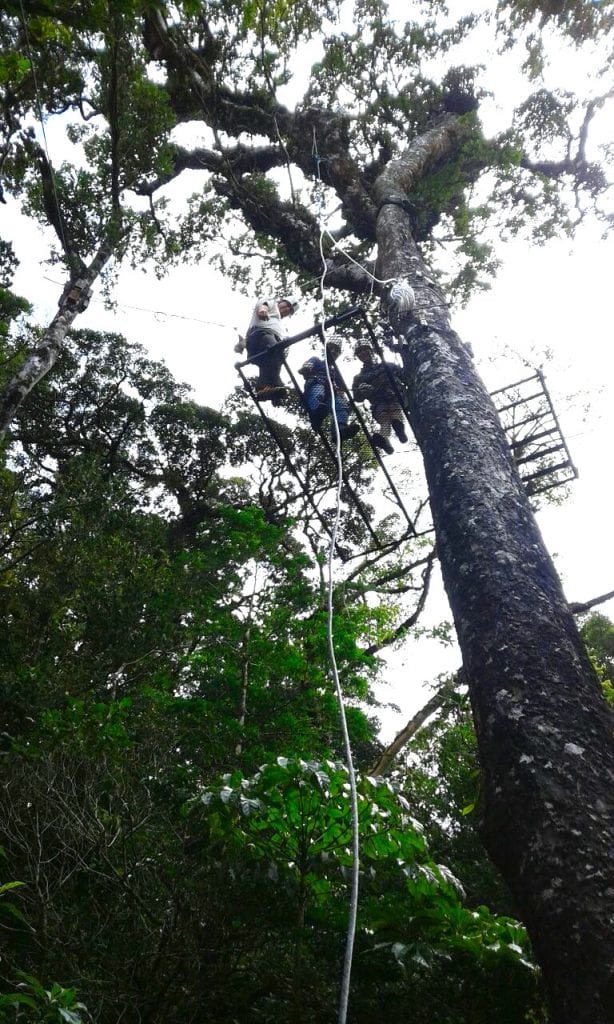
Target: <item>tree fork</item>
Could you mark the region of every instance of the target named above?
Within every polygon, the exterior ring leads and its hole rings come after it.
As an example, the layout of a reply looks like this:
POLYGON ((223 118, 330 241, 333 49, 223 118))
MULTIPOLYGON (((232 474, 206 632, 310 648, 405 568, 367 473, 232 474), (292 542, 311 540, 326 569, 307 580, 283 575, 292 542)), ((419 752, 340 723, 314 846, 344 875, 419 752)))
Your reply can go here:
POLYGON ((483 775, 482 828, 485 845, 513 892, 543 970, 553 1024, 611 1024, 614 1015, 614 883, 605 876, 614 851, 614 793, 613 722, 513 463, 495 410, 464 345, 450 327, 441 294, 430 280, 412 238, 408 215, 398 204, 383 205, 378 220, 379 277, 407 277, 416 289, 417 311, 400 318, 391 313, 396 331, 408 339, 402 353, 409 391, 409 419, 423 456, 443 576, 457 630, 474 715, 483 775))

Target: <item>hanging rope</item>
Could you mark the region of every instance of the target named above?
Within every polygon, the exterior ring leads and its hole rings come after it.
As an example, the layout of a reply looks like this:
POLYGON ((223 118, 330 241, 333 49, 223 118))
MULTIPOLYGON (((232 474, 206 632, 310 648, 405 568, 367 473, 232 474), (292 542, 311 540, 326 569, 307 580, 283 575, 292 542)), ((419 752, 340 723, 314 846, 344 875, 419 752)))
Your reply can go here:
MULTIPOLYGON (((352 828, 352 864, 350 901, 344 957, 339 995, 338 1024, 346 1024, 358 906, 360 854, 358 800, 356 778, 344 700, 334 649, 333 622, 333 607, 334 581, 333 562, 341 514, 341 494, 343 479, 343 469, 340 432, 335 402, 335 396, 331 370, 328 359, 325 329, 323 325, 322 335, 326 373, 329 391, 335 441, 335 454, 337 463, 336 512, 329 549, 327 568, 327 639, 330 662, 337 698, 349 780, 352 828)), ((319 290, 322 325, 325 321, 324 306, 324 285, 327 269, 323 248, 323 239, 326 229, 321 227, 319 245, 323 268, 319 285, 319 290)), ((318 182, 321 186, 320 169, 320 160, 317 150, 317 141, 314 127, 312 150, 316 164, 318 182)), ((322 193, 320 201, 320 216, 322 221, 324 198, 322 193)))

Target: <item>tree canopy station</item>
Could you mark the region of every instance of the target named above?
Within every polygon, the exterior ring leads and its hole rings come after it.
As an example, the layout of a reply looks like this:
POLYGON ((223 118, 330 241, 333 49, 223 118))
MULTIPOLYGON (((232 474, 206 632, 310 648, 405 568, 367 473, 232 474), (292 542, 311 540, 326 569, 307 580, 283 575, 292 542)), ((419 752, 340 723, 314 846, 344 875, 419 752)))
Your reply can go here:
MULTIPOLYGON (((317 674, 322 645, 319 593, 279 515, 279 482, 291 462, 302 478, 309 515, 332 477, 321 438, 294 431, 281 421, 272 438, 242 388, 224 412, 200 408, 141 354, 128 358, 119 336, 74 331, 96 288, 108 290, 125 264, 163 274, 169 266, 204 261, 245 295, 298 290, 333 319, 361 306, 379 344, 384 325, 400 359, 407 419, 424 468, 435 538, 417 538, 420 501, 396 500, 399 485, 361 431, 348 447, 343 485, 353 510, 341 546, 391 555, 393 569, 378 561, 378 586, 408 591, 437 555, 456 630, 477 740, 481 784, 475 812, 480 835, 528 932, 545 987, 549 1024, 610 1024, 614 1018, 614 771, 612 715, 538 528, 528 494, 574 473, 542 375, 491 397, 452 322, 454 308, 485 287, 498 266, 498 244, 519 237, 529 245, 573 232, 587 217, 611 229, 611 139, 614 69, 607 47, 614 21, 611 3, 502 0, 480 12, 474 5, 321 0, 5 0, 0 13, 1 201, 45 226, 44 255, 65 275, 55 314, 43 325, 26 316, 37 290, 22 299, 10 290, 16 258, 9 238, 1 241, 0 434, 8 458, 1 483, 7 521, 8 582, 19 590, 20 601, 7 601, 10 647, 20 669, 9 676, 11 718, 30 729, 22 695, 31 685, 50 735, 74 737, 71 771, 49 761, 57 786, 71 779, 90 800, 97 768, 86 756, 93 736, 125 741, 120 687, 162 658, 139 694, 151 713, 136 724, 143 748, 181 750, 171 731, 193 713, 204 729, 234 684, 238 711, 219 741, 212 726, 210 762, 192 741, 181 765, 138 764, 139 785, 109 756, 108 787, 82 817, 82 834, 98 878, 121 878, 121 894, 101 902, 132 907, 152 951, 148 979, 163 970, 167 942, 180 932, 193 953, 188 1020, 202 1019, 210 978, 220 978, 228 961, 209 944, 208 921, 222 942, 228 922, 222 887, 176 893, 201 853, 217 878, 227 851, 259 851, 262 885, 274 903, 273 852, 286 873, 308 863, 279 839, 281 786, 300 820, 303 796, 322 788, 343 806, 344 780, 303 757, 273 695, 290 687, 301 710, 301 733, 325 758, 339 743, 327 709, 328 683, 317 674), (164 850, 174 847, 181 867, 158 873, 155 906, 133 887, 128 854, 153 818, 173 821, 158 848, 133 857, 153 875, 164 850), (120 775, 134 796, 122 867, 113 861, 112 824, 124 805, 108 796, 120 775), (360 482, 376 472, 384 481, 392 524, 375 523, 360 482), (122 567, 148 537, 146 554, 136 561, 149 586, 137 598, 122 567), (259 683, 260 717, 248 752, 250 679, 267 663, 259 683), (514 95, 497 96, 491 72, 514 63, 514 95), (202 830, 188 837, 173 816, 178 805, 202 817, 202 830), (83 727, 84 695, 96 694, 100 727, 83 727), (257 487, 237 475, 252 455, 264 467, 257 487), (203 703, 175 705, 197 676, 203 703), (104 563, 91 557, 99 522, 108 543, 104 563), (267 805, 274 825, 259 832, 250 812, 267 805), (260 587, 259 557, 276 596, 274 611, 260 587), (261 739, 274 717, 283 749, 261 739), (416 301, 403 305, 393 283, 406 282, 416 301), (258 641, 256 608, 274 640, 258 641), (59 712, 68 692, 75 698, 70 723, 59 712), (36 603, 36 645, 24 624, 36 603), (93 512, 94 496, 104 495, 105 516, 93 512), (568 66, 586 74, 575 91, 568 66), (564 49, 563 82, 553 59, 564 49), (40 696, 56 680, 51 707, 40 696), (267 661, 267 649, 277 644, 280 662, 267 661), (180 635, 181 657, 165 645, 180 635), (82 561, 70 560, 69 532, 82 561), (231 593, 219 592, 227 567, 231 593), (204 911, 189 919, 194 900, 204 911)), ((296 943, 284 953, 296 984, 277 1013, 265 978, 277 954, 270 948, 231 1019, 321 1022, 325 1011, 307 1007, 305 916, 312 892, 312 938, 320 900, 337 898, 347 838, 340 831, 335 882, 326 877, 326 848, 297 881, 296 943)), ((362 626, 345 645, 346 685, 361 690, 352 664, 407 636, 411 614, 398 626, 372 612, 373 561, 362 559, 335 595, 335 609, 362 626)), ((161 991, 114 1018, 154 1024, 185 998, 179 940, 161 991)), ((47 783, 41 755, 36 778, 21 772, 12 850, 24 866, 37 841, 22 843, 31 806, 43 807, 47 783)), ((398 868, 415 836, 402 813, 390 834, 398 868)), ((440 875, 408 867, 402 885, 416 897, 440 875)), ((78 875, 84 850, 76 839, 56 892, 78 875)), ((389 939, 392 959, 414 949, 416 971, 425 970, 419 947, 389 939)), ((251 933, 234 962, 237 979, 258 944, 251 933)), ((41 935, 52 926, 43 886, 38 891, 41 935)), ((249 901, 238 866, 231 879, 237 906, 249 901)), ((380 1019, 376 996, 366 995, 361 1019, 380 1019)), ((66 788, 58 804, 68 831, 72 796, 66 788)), ((231 357, 209 339, 211 364, 231 357)), ((17 743, 19 758, 28 758, 28 738, 17 743)), ((129 990, 141 968, 131 959, 129 990)), ((543 304, 561 301, 544 286, 543 304)), ((391 1018, 409 1012, 392 1000, 391 1018)), ((314 544, 313 573, 322 565, 314 544)))
MULTIPOLYGON (((578 476, 561 429, 542 370, 538 370, 530 376, 498 389, 490 395, 498 401, 497 410, 522 482, 529 496, 541 494, 566 485, 578 476)), ((432 532, 432 524, 423 522, 424 503, 420 503, 413 518, 394 479, 395 473, 386 463, 373 439, 374 427, 367 413, 359 408, 346 381, 341 377, 342 386, 349 407, 360 426, 362 435, 357 448, 345 449, 346 458, 342 463, 345 504, 344 518, 358 517, 367 531, 370 547, 363 551, 393 549, 407 537, 419 537, 432 532), (382 536, 373 529, 371 508, 366 505, 360 492, 364 481, 365 460, 369 461, 374 471, 379 466, 383 486, 396 508, 397 529, 388 520, 386 534, 382 536)), ((280 450, 288 472, 295 478, 301 495, 308 501, 325 531, 332 538, 330 524, 318 503, 319 498, 330 493, 334 481, 321 482, 315 494, 311 483, 313 466, 306 466, 304 474, 293 456, 292 438, 287 429, 268 414, 245 370, 259 362, 257 355, 236 364, 246 391, 255 404, 272 438, 280 450)), ((362 331, 366 335, 382 367, 386 367, 385 339, 379 341, 362 306, 355 306, 280 342, 280 349, 284 351, 312 337, 318 337, 323 347, 329 331, 348 333, 350 342, 355 344, 362 331)), ((294 415, 306 412, 303 390, 284 357, 283 364, 294 398, 290 405, 294 415)), ((337 461, 333 440, 319 427, 317 431, 325 453, 324 459, 337 472, 337 461)), ((406 406, 405 389, 388 369, 387 376, 388 386, 404 410, 406 406)), ((276 507, 278 512, 293 506, 292 497, 286 493, 276 507)), ((347 555, 343 546, 337 545, 337 553, 344 561, 347 555)), ((361 552, 354 552, 350 557, 358 557, 361 552)))
MULTIPOLYGON (((423 526, 421 532, 407 508, 403 497, 373 440, 373 430, 366 422, 367 414, 362 412, 354 400, 348 383, 339 373, 338 367, 336 373, 342 385, 346 400, 362 431, 360 439, 349 451, 345 448, 342 463, 342 472, 345 501, 344 517, 358 516, 367 532, 370 547, 366 550, 384 550, 394 548, 408 536, 415 537, 429 530, 423 526), (373 510, 365 504, 361 491, 366 468, 374 471, 379 466, 386 490, 395 508, 397 528, 392 530, 388 519, 386 534, 378 534, 372 524, 373 510)), ((331 536, 330 523, 321 512, 317 502, 318 496, 329 494, 334 481, 330 479, 318 486, 319 493, 314 493, 312 479, 313 467, 307 466, 303 475, 293 455, 290 434, 267 414, 249 377, 245 376, 244 369, 257 362, 257 356, 236 365, 246 391, 255 403, 273 439, 282 453, 289 473, 295 478, 301 492, 311 505, 326 533, 331 536)), ((323 347, 329 331, 334 330, 336 339, 349 330, 350 343, 355 343, 362 330, 382 362, 383 351, 363 307, 357 305, 280 343, 284 351, 311 337, 319 338, 323 347)), ((316 431, 325 454, 323 459, 330 465, 333 476, 337 473, 337 460, 334 440, 327 432, 327 428, 319 427, 316 431)), ((296 377, 284 358, 284 368, 294 396, 293 411, 305 414, 304 393, 296 377)), ((401 406, 405 408, 405 398, 391 372, 387 383, 401 406)), ((337 545, 337 554, 345 561, 346 553, 342 545, 337 545)), ((321 451, 317 451, 316 460, 322 461, 321 451)), ((287 496, 283 502, 287 506, 290 502, 287 496)), ((361 553, 353 552, 352 558, 361 553)), ((419 506, 416 515, 423 510, 419 506)))

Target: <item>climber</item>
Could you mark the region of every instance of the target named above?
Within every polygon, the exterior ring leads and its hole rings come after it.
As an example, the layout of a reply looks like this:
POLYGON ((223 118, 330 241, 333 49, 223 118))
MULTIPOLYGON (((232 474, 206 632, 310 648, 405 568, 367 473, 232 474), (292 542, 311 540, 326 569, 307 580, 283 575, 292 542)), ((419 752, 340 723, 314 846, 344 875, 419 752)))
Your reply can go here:
POLYGON ((280 375, 285 349, 280 343, 285 338, 281 320, 294 314, 299 304, 297 298, 285 296, 278 299, 272 298, 260 299, 255 306, 246 336, 246 345, 248 358, 260 357, 254 360, 259 367, 259 376, 256 382, 255 393, 258 400, 263 401, 271 400, 276 406, 287 392, 281 381, 280 375))
MULTIPOLYGON (((318 431, 327 415, 332 412, 332 405, 325 360, 316 356, 311 356, 298 371, 305 379, 304 397, 312 427, 318 431)), ((339 343, 331 340, 326 346, 326 354, 333 386, 335 411, 341 441, 354 437, 360 428, 357 423, 349 424, 349 401, 343 389, 342 380, 335 364, 341 350, 339 343)), ((333 428, 331 435, 334 442, 335 436, 333 428)))
POLYGON ((354 378, 352 385, 352 394, 356 401, 369 401, 372 414, 380 429, 371 435, 373 444, 388 454, 394 451, 390 440, 391 428, 403 444, 408 440, 404 424, 404 412, 397 392, 402 394, 404 385, 400 368, 393 363, 375 361, 373 347, 366 341, 359 341, 355 347, 354 353, 364 366, 354 378), (393 379, 397 386, 395 390, 393 379))

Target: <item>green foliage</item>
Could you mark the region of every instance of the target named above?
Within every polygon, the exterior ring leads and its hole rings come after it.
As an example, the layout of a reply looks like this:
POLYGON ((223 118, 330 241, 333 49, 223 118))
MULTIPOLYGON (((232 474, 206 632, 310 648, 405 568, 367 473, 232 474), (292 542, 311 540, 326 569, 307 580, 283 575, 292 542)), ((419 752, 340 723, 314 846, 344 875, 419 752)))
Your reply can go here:
MULTIPOLYGON (((273 255, 277 266, 313 277, 317 233, 308 186, 295 183, 287 210, 276 172, 280 159, 266 158, 264 171, 243 161, 242 136, 265 138, 305 175, 315 173, 310 151, 320 132, 324 174, 331 202, 341 202, 345 218, 353 204, 352 256, 362 261, 360 246, 373 243, 373 224, 356 212, 369 206, 369 190, 378 171, 408 143, 450 114, 469 118, 466 143, 445 165, 432 167, 409 197, 415 207, 415 233, 420 243, 446 248, 445 258, 458 264, 451 278, 451 291, 463 300, 497 269, 489 248, 499 237, 531 229, 536 240, 569 229, 568 202, 558 170, 548 174, 552 188, 530 186, 537 171, 516 165, 499 175, 511 139, 517 154, 541 162, 551 159, 551 141, 559 141, 558 160, 584 145, 578 132, 578 98, 540 85, 531 97, 520 97, 512 134, 486 144, 475 112, 484 96, 480 67, 461 64, 462 46, 478 30, 487 33, 489 19, 469 12, 454 19, 446 9, 432 5, 399 19, 385 2, 355 2, 351 27, 338 18, 335 3, 279 0, 222 1, 212 7, 190 0, 172 8, 115 0, 111 3, 91 2, 81 11, 66 3, 25 8, 25 29, 19 5, 9 3, 0 22, 0 80, 10 112, 3 172, 7 190, 23 196, 27 208, 44 222, 53 221, 52 206, 59 200, 66 235, 59 248, 86 259, 105 238, 120 260, 127 255, 134 266, 151 257, 161 274, 168 265, 188 257, 215 259, 235 281, 248 285, 245 259, 232 257, 220 242, 246 231, 253 257, 273 255), (74 143, 62 169, 55 169, 56 199, 52 200, 36 166, 34 136, 19 131, 27 117, 40 118, 39 103, 45 116, 68 111, 67 135, 74 143), (276 105, 275 90, 294 79, 297 52, 323 34, 320 60, 315 63, 296 116, 276 105), (200 172, 202 201, 174 202, 171 193, 158 193, 187 166, 200 172), (186 163, 180 132, 186 120, 201 125, 211 147, 201 165, 196 151, 186 163), (327 169, 356 162, 352 185, 334 186, 327 169), (458 217, 459 211, 472 209, 472 191, 478 181, 490 195, 477 216, 458 217), (357 188, 365 192, 360 202, 346 202, 357 188), (309 125, 308 111, 317 112, 318 129, 309 125), (159 38, 158 14, 169 29, 159 38), (20 54, 25 30, 28 38, 27 57, 20 54), (314 235, 307 246, 299 227, 314 235), (330 115, 342 113, 342 131, 330 115), (228 146, 229 162, 217 158, 228 146)), ((566 5, 565 11, 524 2, 500 5, 511 14, 511 26, 498 25, 503 46, 511 46, 534 15, 543 25, 555 23, 579 42, 607 29, 606 4, 566 5)), ((596 206, 608 187, 604 169, 583 159, 569 161, 568 182, 596 206)), ((544 63, 535 31, 525 40, 536 76, 544 63)))
POLYGON ((0 85, 5 85, 11 83, 20 84, 31 69, 31 63, 28 58, 15 52, 0 55, 0 85))
MULTIPOLYGON (((446 697, 439 712, 412 740, 406 753, 407 762, 405 767, 398 766, 395 775, 402 783, 413 804, 415 816, 427 831, 434 856, 453 864, 470 901, 483 902, 500 913, 511 916, 514 912, 509 892, 487 857, 477 833, 480 810, 480 772, 476 738, 467 695, 456 686, 446 697)), ((444 678, 439 685, 451 685, 444 678)))
MULTIPOLYGON (((49 1024, 82 1024, 83 1018, 82 1013, 87 1010, 83 1003, 78 1002, 75 988, 64 988, 55 981, 49 990, 35 977, 16 969, 13 980, 19 990, 0 994, 0 1021, 9 1022, 15 1019, 12 1011, 30 1021, 45 1022, 49 1024)), ((23 888, 24 883, 16 881, 0 884, 0 932, 12 932, 18 935, 32 931, 26 918, 19 907, 6 896, 23 888)), ((0 858, 5 859, 5 851, 0 847, 0 858)))
POLYGON ((614 23, 611 9, 609 5, 598 0, 587 4, 584 0, 568 0, 563 5, 552 0, 499 0, 498 11, 504 20, 502 26, 506 33, 526 25, 537 26, 540 31, 553 25, 564 35, 568 35, 577 44, 587 40, 594 40, 602 33, 606 34, 611 31, 614 23))
POLYGON ((517 113, 518 122, 527 139, 538 144, 544 141, 552 142, 560 138, 565 144, 569 139, 568 121, 574 105, 573 94, 568 92, 556 94, 545 89, 540 89, 529 97, 524 103, 519 106, 517 113))
MULTIPOLYGON (((362 776, 357 780, 361 844, 361 886, 357 962, 362 965, 355 978, 352 1004, 356 1019, 368 1018, 369 986, 377 983, 381 1008, 395 1010, 396 1000, 411 992, 416 1001, 416 1020, 427 1020, 434 990, 446 973, 453 978, 460 969, 467 977, 474 971, 508 973, 513 1010, 494 997, 491 1004, 503 1021, 523 1020, 522 1001, 535 986, 534 970, 528 961, 526 932, 514 919, 494 917, 484 906, 470 911, 461 904, 460 885, 448 868, 430 859, 422 828, 411 816, 408 800, 385 781, 362 776)), ((237 772, 223 777, 221 785, 207 788, 186 806, 197 831, 192 842, 196 857, 211 857, 224 868, 226 893, 233 892, 232 878, 251 879, 264 890, 260 921, 265 935, 284 914, 288 935, 300 950, 301 971, 293 983, 304 983, 314 969, 315 943, 328 943, 332 924, 342 931, 348 892, 351 831, 347 771, 340 764, 280 758, 248 778, 237 772), (267 903, 265 879, 274 882, 278 908, 267 903)), ((455 1021, 474 1019, 480 1000, 460 986, 455 1021)), ((317 1019, 313 999, 303 990, 305 1020, 317 1019)), ((319 984, 330 984, 328 969, 319 984)))
MULTIPOLYGON (((4 718, 0 840, 6 849, 6 876, 24 881, 0 894, 0 908, 9 906, 1 977, 5 1014, 75 1023, 84 1012, 72 986, 100 1024, 155 1015, 173 1024, 204 1012, 221 1023, 288 1019, 319 1024, 334 1005, 347 916, 350 825, 346 770, 336 762, 342 750, 337 705, 327 668, 327 621, 316 556, 297 541, 291 521, 268 516, 239 470, 247 462, 260 468, 261 493, 284 485, 269 439, 250 415, 204 409, 161 367, 119 336, 82 331, 71 336, 64 357, 23 408, 0 482, 0 502, 7 529, 0 567, 0 586, 6 625, 0 657, 4 718), (34 979, 67 978, 66 988, 34 979)), ((415 1019, 424 1024, 460 999, 455 1024, 473 1024, 476 1014, 516 1007, 516 1021, 537 1002, 535 972, 526 965, 526 939, 516 923, 485 911, 480 895, 465 907, 454 877, 416 824, 422 806, 384 782, 359 776, 362 864, 360 922, 352 1003, 357 1020, 372 1021, 374 992, 381 992, 381 1011, 394 1018, 408 998, 424 1008, 415 1019)), ((388 607, 366 599, 399 572, 394 562, 368 565, 335 594, 333 630, 350 731, 359 768, 375 760, 374 724, 365 712, 379 666, 364 650, 394 628, 400 596, 388 607)), ((300 434, 292 435, 294 459, 308 458, 300 434)))
MULTIPOLYGON (((302 749, 326 753, 339 744, 335 700, 327 678, 327 631, 320 591, 312 576, 312 559, 289 537, 290 524, 268 522, 243 481, 220 472, 233 448, 238 462, 259 449, 250 423, 240 424, 189 401, 186 390, 117 335, 76 334, 63 362, 37 394, 17 432, 21 446, 0 479, 0 501, 8 528, 0 584, 10 626, 2 656, 10 735, 19 736, 28 720, 41 720, 44 732, 66 738, 69 727, 87 747, 95 738, 131 744, 145 716, 167 700, 171 728, 186 729, 183 745, 196 743, 194 712, 200 701, 207 721, 224 720, 208 750, 218 771, 240 741, 246 765, 254 765, 270 754, 302 749), (241 727, 238 713, 245 665, 249 665, 249 716, 241 727), (248 596, 256 581, 257 602, 248 596)), ((338 661, 349 699, 363 701, 378 666, 362 652, 359 638, 371 638, 382 612, 360 604, 340 606, 334 621, 338 661)), ((356 707, 352 726, 368 758, 373 729, 356 707)))
POLYGON ((12 292, 10 288, 14 274, 19 262, 16 257, 11 243, 0 238, 0 339, 8 335, 11 325, 20 315, 31 311, 30 302, 12 292))
POLYGON ((38 978, 20 971, 19 991, 0 996, 0 1021, 15 1019, 6 1012, 13 1009, 26 1020, 43 1024, 82 1024, 87 1016, 87 1007, 77 999, 76 989, 72 988, 65 988, 55 982, 48 990, 38 978))
POLYGON ((30 312, 32 307, 29 302, 23 298, 16 295, 8 289, 0 287, 0 337, 5 337, 8 335, 11 323, 24 313, 30 312))
MULTIPOLYGON (((6 899, 7 894, 13 892, 22 887, 24 883, 17 881, 13 881, 0 884, 0 921, 6 927, 14 925, 16 921, 22 924, 26 924, 24 916, 17 905, 10 899, 6 899)), ((4 851, 0 849, 0 854, 4 855, 4 851)))
MULTIPOLYGON (((217 845, 230 853, 246 849, 254 859, 275 862, 277 870, 287 870, 307 894, 322 895, 331 874, 341 879, 351 864, 351 827, 349 811, 349 786, 347 770, 339 763, 296 760, 280 757, 275 763, 263 765, 254 777, 246 778, 240 773, 225 775, 221 789, 203 791, 192 805, 194 811, 203 807, 208 840, 214 852, 217 845)), ((425 846, 420 834, 408 824, 401 828, 401 810, 409 811, 405 798, 396 796, 389 784, 365 776, 359 780, 358 801, 363 865, 390 862, 402 868, 414 862, 417 854, 425 855, 425 846)))
POLYGON ((594 612, 586 617, 581 625, 580 632, 588 651, 589 655, 601 682, 606 699, 610 705, 614 707, 614 625, 608 617, 600 613, 594 612))

